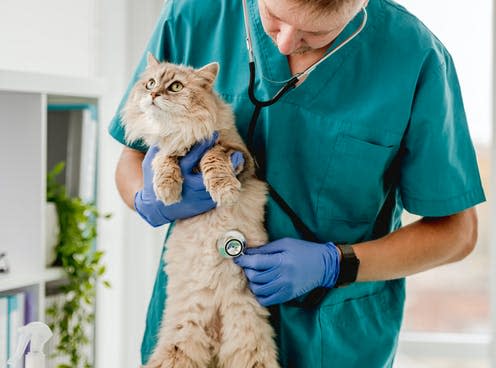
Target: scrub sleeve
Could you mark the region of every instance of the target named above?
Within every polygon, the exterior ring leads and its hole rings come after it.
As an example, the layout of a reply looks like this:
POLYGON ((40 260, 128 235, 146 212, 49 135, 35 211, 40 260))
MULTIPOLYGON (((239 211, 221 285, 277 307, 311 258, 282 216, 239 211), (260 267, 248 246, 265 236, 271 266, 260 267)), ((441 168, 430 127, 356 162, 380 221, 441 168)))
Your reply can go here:
POLYGON ((475 152, 472 145, 466 120, 462 98, 456 72, 450 55, 444 50, 444 55, 430 54, 419 76, 419 85, 413 104, 411 119, 404 142, 404 154, 401 166, 401 196, 404 207, 411 213, 423 216, 446 216, 461 211, 485 200, 478 170, 475 152))

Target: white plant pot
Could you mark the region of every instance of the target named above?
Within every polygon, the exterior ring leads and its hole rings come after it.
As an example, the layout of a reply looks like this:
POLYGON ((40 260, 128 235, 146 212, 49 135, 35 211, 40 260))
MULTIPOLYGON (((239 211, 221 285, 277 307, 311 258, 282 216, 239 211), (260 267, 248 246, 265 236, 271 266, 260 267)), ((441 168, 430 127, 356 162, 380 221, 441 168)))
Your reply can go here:
POLYGON ((58 238, 60 230, 59 227, 58 216, 55 203, 51 202, 47 202, 45 210, 46 228, 46 242, 45 261, 46 267, 52 266, 56 258, 56 254, 55 249, 58 242, 58 238))

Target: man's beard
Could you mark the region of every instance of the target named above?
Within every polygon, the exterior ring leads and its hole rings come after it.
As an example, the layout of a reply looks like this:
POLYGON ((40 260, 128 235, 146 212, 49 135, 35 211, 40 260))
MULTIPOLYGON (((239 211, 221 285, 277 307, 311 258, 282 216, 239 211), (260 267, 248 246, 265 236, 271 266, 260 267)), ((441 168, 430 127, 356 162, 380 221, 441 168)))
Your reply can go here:
MULTIPOLYGON (((291 53, 290 55, 302 55, 308 52, 313 50, 311 47, 307 46, 302 46, 291 53)), ((270 38, 275 46, 278 47, 278 46, 274 38, 272 37, 270 37, 270 38)))
POLYGON ((302 55, 312 50, 313 49, 308 46, 304 46, 299 48, 292 53, 290 54, 293 55, 302 55))

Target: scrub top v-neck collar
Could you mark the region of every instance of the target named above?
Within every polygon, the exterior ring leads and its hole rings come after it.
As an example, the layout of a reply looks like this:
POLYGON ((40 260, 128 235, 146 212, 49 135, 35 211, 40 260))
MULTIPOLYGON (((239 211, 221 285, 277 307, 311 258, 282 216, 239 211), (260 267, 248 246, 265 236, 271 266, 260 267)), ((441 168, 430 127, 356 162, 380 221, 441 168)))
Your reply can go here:
MULTIPOLYGON (((270 36, 265 33, 259 14, 258 0, 248 0, 249 18, 253 36, 252 41, 255 55, 256 71, 256 91, 258 97, 270 98, 283 84, 269 82, 261 77, 262 72, 266 78, 276 81, 283 81, 292 77, 287 56, 280 53, 270 36)), ((313 71, 302 84, 284 96, 281 100, 298 105, 309 105, 314 98, 322 93, 322 89, 328 86, 344 61, 349 59, 352 54, 356 52, 375 27, 374 17, 379 16, 378 8, 380 0, 370 0, 367 6, 367 10, 369 14, 368 20, 362 32, 335 54, 331 56, 313 71)), ((358 29, 363 20, 363 12, 360 11, 337 37, 333 42, 329 49, 330 50, 337 46, 358 29)))

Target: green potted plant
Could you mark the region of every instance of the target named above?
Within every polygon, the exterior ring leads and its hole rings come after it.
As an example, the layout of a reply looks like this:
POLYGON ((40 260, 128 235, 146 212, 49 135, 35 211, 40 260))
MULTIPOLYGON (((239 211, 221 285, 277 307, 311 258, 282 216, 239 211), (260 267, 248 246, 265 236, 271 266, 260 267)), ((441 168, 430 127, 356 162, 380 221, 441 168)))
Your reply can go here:
MULTIPOLYGON (((61 266, 65 271, 67 278, 66 282, 62 285, 60 291, 64 296, 63 300, 48 306, 46 312, 50 327, 58 339, 53 355, 60 361, 61 357, 68 361, 57 365, 57 368, 91 368, 92 364, 87 353, 90 342, 87 326, 94 322, 95 314, 94 308, 96 292, 96 284, 106 272, 105 266, 102 261, 103 252, 94 249, 94 242, 97 235, 96 220, 101 217, 107 218, 111 215, 101 215, 93 203, 86 203, 79 198, 68 196, 65 186, 56 182, 56 177, 64 168, 63 162, 56 165, 47 176, 47 201, 55 204, 57 210, 59 225, 58 243, 55 249, 56 257, 55 265, 61 266)), ((110 287, 109 281, 101 281, 105 287, 110 287)))

